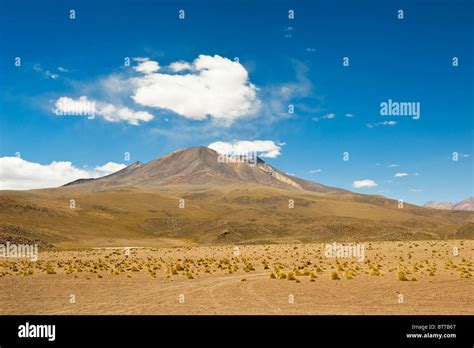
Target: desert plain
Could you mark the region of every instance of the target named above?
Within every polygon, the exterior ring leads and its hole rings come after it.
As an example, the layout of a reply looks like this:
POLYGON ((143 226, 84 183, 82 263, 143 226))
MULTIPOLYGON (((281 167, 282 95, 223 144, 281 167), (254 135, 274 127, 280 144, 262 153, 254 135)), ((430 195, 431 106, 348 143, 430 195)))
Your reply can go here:
POLYGON ((167 248, 128 247, 44 251, 39 253, 37 262, 21 259, 0 259, 0 314, 159 314, 183 315, 206 314, 250 314, 279 315, 358 314, 474 314, 473 252, 474 244, 473 240, 424 240, 417 241, 359 242, 364 248, 364 259, 327 257, 324 243, 247 245, 187 246, 167 248))

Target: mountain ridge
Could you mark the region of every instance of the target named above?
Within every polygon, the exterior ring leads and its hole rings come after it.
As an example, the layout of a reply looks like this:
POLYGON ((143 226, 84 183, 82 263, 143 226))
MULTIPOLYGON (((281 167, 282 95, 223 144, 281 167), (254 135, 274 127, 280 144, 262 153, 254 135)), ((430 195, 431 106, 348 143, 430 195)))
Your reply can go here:
POLYGON ((429 201, 424 204, 423 207, 444 210, 457 210, 474 211, 474 196, 472 196, 456 203, 453 203, 446 201, 441 202, 429 201))

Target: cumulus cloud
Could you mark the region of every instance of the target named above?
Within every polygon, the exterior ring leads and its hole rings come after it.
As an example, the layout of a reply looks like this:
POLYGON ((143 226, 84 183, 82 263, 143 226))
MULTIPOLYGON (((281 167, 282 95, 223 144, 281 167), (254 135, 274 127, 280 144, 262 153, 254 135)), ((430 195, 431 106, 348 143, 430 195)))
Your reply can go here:
POLYGON ((93 173, 97 173, 97 176, 109 175, 110 174, 118 171, 126 167, 126 165, 112 162, 107 162, 107 163, 101 166, 99 166, 95 167, 93 173))
POLYGON ((192 69, 192 65, 187 62, 183 61, 179 61, 171 64, 170 65, 170 69, 175 72, 179 72, 192 69))
POLYGON ((90 100, 85 96, 81 96, 80 98, 74 99, 67 97, 61 97, 56 100, 53 111, 55 115, 60 116, 74 115, 79 116, 86 116, 91 119, 98 115, 100 116, 109 122, 117 122, 124 121, 132 125, 139 125, 139 122, 150 122, 154 117, 150 113, 142 111, 135 111, 127 107, 120 106, 116 106, 112 104, 90 100))
POLYGON ((388 168, 394 168, 399 167, 399 164, 392 164, 388 165, 388 168))
POLYGON ((147 61, 142 61, 140 64, 133 68, 137 71, 146 74, 150 74, 160 70, 160 66, 159 65, 156 61, 146 60, 147 61))
POLYGON ((4 190, 8 189, 17 190, 47 188, 60 186, 72 181, 83 178, 94 178, 108 175, 125 167, 124 164, 109 162, 104 165, 96 167, 92 169, 82 169, 75 167, 70 161, 55 161, 45 165, 27 161, 17 157, 2 157, 0 160, 0 189, 4 190))
POLYGON ((398 177, 403 177, 408 176, 408 173, 400 172, 398 173, 397 173, 393 176, 398 177))
POLYGON ((371 188, 377 186, 377 185, 374 181, 369 179, 365 179, 365 180, 358 181, 354 181, 352 185, 355 188, 366 188, 364 187, 371 188))
POLYGON ((119 107, 112 104, 106 103, 98 103, 98 114, 102 116, 106 121, 113 122, 117 122, 124 121, 131 125, 139 125, 139 121, 146 122, 151 121, 154 117, 150 113, 142 111, 135 111, 127 107, 119 107))
MULTIPOLYGON (((203 120, 209 117, 226 120, 230 123, 237 118, 250 115, 258 110, 259 102, 256 93, 257 89, 249 80, 247 71, 241 64, 220 56, 199 55, 190 65, 193 69, 187 74, 174 74, 153 72, 131 79, 135 88, 131 98, 138 104, 154 108, 170 110, 186 118, 194 120, 203 120)), ((183 62, 171 64, 172 69, 181 69, 186 66, 183 62)))
POLYGON ((231 155, 244 155, 250 153, 256 152, 258 156, 262 157, 273 158, 277 158, 280 154, 281 146, 276 144, 270 140, 256 140, 254 141, 245 141, 223 142, 215 142, 207 146, 208 147, 222 154, 231 155))
POLYGON ((310 170, 310 173, 315 174, 313 173, 318 173, 322 172, 322 169, 317 169, 313 170, 310 170))

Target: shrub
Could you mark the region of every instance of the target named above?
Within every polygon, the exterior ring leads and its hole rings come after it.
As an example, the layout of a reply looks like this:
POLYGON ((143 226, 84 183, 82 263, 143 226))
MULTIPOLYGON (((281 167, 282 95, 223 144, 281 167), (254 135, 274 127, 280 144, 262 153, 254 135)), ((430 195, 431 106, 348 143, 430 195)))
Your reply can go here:
POLYGON ((355 277, 355 272, 350 269, 349 269, 344 272, 344 278, 347 279, 353 279, 354 275, 355 277))
POLYGON ((369 272, 370 275, 374 276, 378 276, 380 275, 380 271, 376 268, 371 268, 369 272))
POLYGON ((408 281, 408 277, 407 279, 405 272, 400 270, 397 274, 397 277, 399 281, 408 281))
POLYGON ((331 279, 334 280, 339 280, 340 278, 337 272, 331 272, 331 279))

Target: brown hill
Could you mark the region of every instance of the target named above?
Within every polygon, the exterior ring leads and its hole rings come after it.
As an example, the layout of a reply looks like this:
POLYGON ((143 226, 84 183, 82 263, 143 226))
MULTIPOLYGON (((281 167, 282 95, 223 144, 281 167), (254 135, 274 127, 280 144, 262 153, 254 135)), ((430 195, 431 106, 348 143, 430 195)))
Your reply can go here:
POLYGON ((294 178, 278 170, 259 158, 252 164, 250 160, 240 159, 232 161, 232 157, 226 157, 207 147, 194 147, 175 151, 167 155, 144 164, 137 162, 113 174, 97 179, 80 179, 63 186, 68 186, 80 184, 82 189, 94 191, 107 189, 115 187, 136 187, 157 188, 165 186, 186 185, 210 185, 251 184, 282 188, 305 190, 317 192, 344 192, 344 190, 329 187, 301 179, 294 178))

